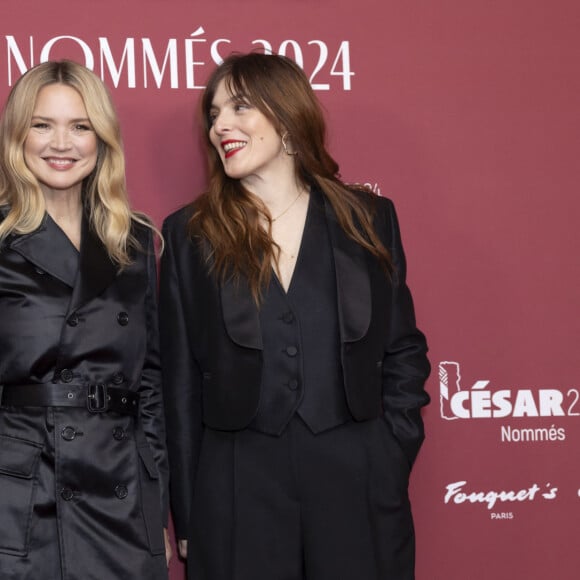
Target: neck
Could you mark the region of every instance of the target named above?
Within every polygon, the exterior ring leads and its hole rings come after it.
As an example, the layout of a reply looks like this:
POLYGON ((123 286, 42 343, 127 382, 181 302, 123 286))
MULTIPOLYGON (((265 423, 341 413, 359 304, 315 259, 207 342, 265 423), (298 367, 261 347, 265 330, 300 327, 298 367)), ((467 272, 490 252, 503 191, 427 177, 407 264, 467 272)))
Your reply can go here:
POLYGON ((80 189, 78 192, 69 192, 71 191, 62 192, 58 191, 49 193, 45 192, 45 204, 47 212, 56 223, 60 224, 64 223, 75 224, 79 224, 79 230, 82 213, 80 189))
POLYGON ((308 190, 304 185, 293 178, 290 180, 278 180, 268 181, 262 180, 258 183, 250 184, 244 183, 245 187, 262 201, 272 216, 274 217, 284 210, 299 196, 308 190))
POLYGON ((276 215, 286 207, 304 188, 303 184, 297 179, 294 158, 290 157, 284 153, 280 157, 276 162, 270 164, 267 168, 263 168, 241 179, 241 184, 250 192, 260 198, 272 215, 276 215))

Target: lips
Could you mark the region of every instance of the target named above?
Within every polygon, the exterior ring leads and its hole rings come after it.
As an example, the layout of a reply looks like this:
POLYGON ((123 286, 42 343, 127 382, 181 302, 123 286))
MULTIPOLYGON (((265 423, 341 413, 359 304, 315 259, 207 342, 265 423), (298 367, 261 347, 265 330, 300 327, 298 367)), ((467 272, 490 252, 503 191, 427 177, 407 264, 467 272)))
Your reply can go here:
POLYGON ((225 157, 228 158, 232 156, 246 146, 247 142, 243 141, 230 140, 226 140, 221 143, 221 145, 225 153, 225 157))
POLYGON ((53 169, 60 171, 64 171, 69 169, 75 165, 76 160, 72 158, 48 157, 43 160, 53 169))

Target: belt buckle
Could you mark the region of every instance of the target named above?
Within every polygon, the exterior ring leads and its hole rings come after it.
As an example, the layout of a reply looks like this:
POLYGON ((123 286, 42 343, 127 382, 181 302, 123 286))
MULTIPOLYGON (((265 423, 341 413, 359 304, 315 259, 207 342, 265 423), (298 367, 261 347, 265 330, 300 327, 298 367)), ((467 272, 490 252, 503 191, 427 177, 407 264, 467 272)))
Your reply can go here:
POLYGON ((106 385, 102 384, 92 384, 88 386, 87 399, 87 407, 90 413, 103 413, 107 411, 109 398, 106 385))

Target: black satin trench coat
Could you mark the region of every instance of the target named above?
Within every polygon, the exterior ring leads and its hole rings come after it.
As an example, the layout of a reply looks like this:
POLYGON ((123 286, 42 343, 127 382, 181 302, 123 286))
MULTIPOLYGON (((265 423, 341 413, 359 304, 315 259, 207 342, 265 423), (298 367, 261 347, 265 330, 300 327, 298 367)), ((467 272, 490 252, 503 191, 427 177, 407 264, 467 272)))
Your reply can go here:
MULTIPOLYGON (((160 306, 164 391, 171 472, 173 519, 178 537, 187 539, 192 501, 192 496, 204 425, 219 430, 237 430, 245 428, 255 416, 259 406, 262 364, 262 341, 258 310, 247 285, 227 281, 220 285, 208 271, 203 244, 198 239, 188 240, 186 227, 193 207, 186 207, 166 219, 163 230, 166 246, 161 265, 160 306)), ((333 253, 336 276, 342 369, 347 402, 354 420, 361 421, 384 416, 407 459, 410 468, 425 436, 420 409, 430 401, 424 386, 430 371, 425 338, 416 326, 412 297, 406 283, 406 264, 394 205, 387 198, 361 195, 361 203, 376 204, 375 228, 383 243, 390 250, 394 271, 389 279, 376 259, 344 233, 330 204, 325 199, 325 211, 333 253)))
POLYGON ((98 238, 90 232, 84 219, 80 254, 47 214, 40 228, 31 234, 9 236, 0 249, 0 384, 57 383, 107 384, 140 392, 139 417, 110 413, 90 413, 86 408, 64 407, 0 407, 0 576, 1 580, 159 580, 167 577, 162 527, 167 520, 165 435, 161 393, 156 308, 156 277, 152 238, 147 228, 135 223, 134 233, 145 251, 135 252, 134 263, 119 274, 98 238))

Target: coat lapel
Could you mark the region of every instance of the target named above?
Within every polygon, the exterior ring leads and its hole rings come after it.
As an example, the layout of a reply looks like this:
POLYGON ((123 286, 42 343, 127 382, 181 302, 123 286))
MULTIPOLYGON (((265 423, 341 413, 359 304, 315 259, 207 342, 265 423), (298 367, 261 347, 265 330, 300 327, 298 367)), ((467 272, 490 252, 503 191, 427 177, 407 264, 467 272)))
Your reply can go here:
POLYGON ((79 254, 65 234, 46 213, 40 227, 32 233, 23 235, 14 235, 10 237, 7 245, 37 267, 63 282, 70 287, 74 287, 78 270, 79 254))
MULTIPOLYGON (((367 333, 371 318, 371 288, 367 257, 363 248, 347 236, 341 228, 331 204, 324 198, 325 211, 335 264, 338 305, 339 324, 342 342, 352 342, 360 339, 367 333)), ((220 284, 220 289, 223 317, 228 334, 233 341, 241 346, 258 349, 262 349, 262 341, 258 309, 252 296, 246 280, 242 279, 237 283, 231 279, 220 284)))
POLYGON ((242 278, 237 282, 230 278, 220 284, 220 291, 223 317, 228 334, 233 341, 239 345, 247 348, 262 349, 262 340, 258 308, 253 298, 246 279, 242 278))
POLYGON ((342 342, 352 342, 361 339, 367 332, 370 325, 372 304, 370 278, 368 268, 368 261, 364 249, 352 239, 348 237, 339 224, 335 213, 329 201, 324 197, 324 202, 329 234, 333 250, 336 274, 339 321, 342 342))
POLYGON ((80 260, 78 274, 74 288, 69 311, 72 312, 102 293, 115 279, 119 270, 110 258, 104 245, 90 227, 87 217, 83 215, 81 237, 80 260))

